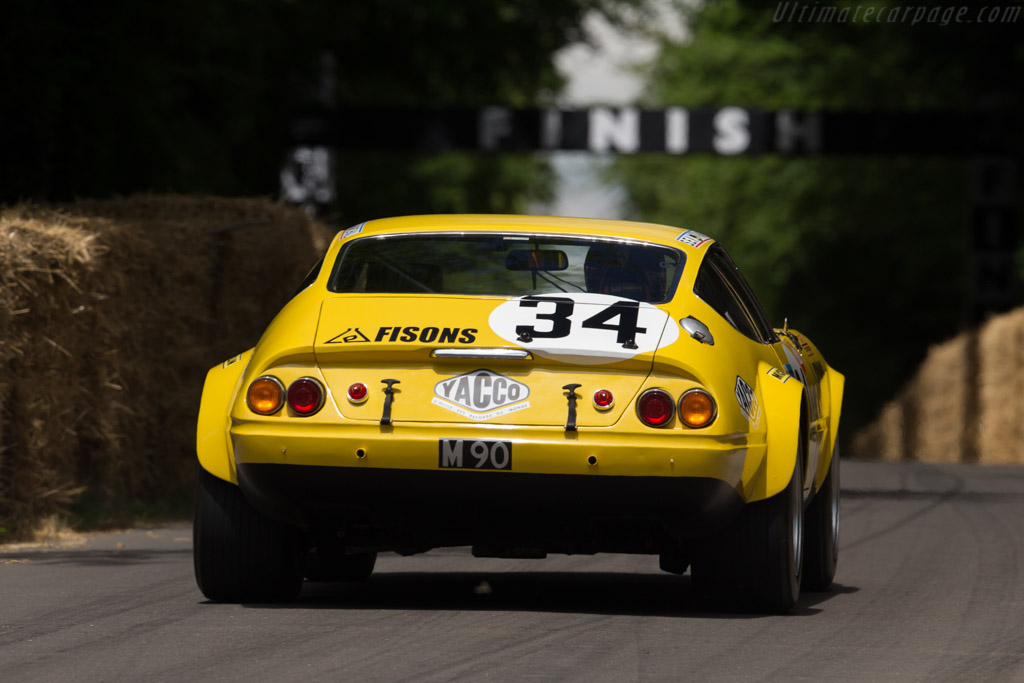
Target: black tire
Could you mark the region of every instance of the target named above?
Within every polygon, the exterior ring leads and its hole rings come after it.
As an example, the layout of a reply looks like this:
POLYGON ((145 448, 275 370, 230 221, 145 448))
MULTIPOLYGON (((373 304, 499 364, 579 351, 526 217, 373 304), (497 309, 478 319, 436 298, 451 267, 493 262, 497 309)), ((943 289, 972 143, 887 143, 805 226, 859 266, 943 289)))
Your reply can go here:
POLYGON ((835 575, 839 552, 839 534, 840 512, 839 508, 840 486, 840 456, 837 442, 833 452, 829 471, 822 486, 806 512, 806 560, 802 588, 809 591, 818 592, 827 590, 832 583, 835 575))
POLYGON ((377 552, 349 555, 320 557, 316 556, 309 558, 305 572, 306 578, 311 581, 330 582, 354 582, 365 581, 372 574, 377 557, 377 552))
POLYGON ((195 576, 199 589, 210 600, 220 602, 270 602, 294 599, 302 588, 300 531, 296 528, 274 520, 257 511, 244 497, 239 487, 213 476, 199 467, 195 516, 193 532, 195 576))
POLYGON ((723 532, 699 545, 691 569, 695 587, 717 599, 734 602, 738 599, 744 606, 760 611, 783 614, 788 613, 799 598, 803 558, 803 505, 802 494, 803 450, 801 444, 791 478, 785 490, 768 499, 748 504, 737 519, 723 532))

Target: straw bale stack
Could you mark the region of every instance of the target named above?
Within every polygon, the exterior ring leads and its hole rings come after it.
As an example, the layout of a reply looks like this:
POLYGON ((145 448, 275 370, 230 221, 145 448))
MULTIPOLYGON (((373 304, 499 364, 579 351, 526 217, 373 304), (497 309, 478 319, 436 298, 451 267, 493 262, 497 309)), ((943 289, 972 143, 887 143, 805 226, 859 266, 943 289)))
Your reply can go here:
POLYGON ((0 525, 8 529, 7 537, 27 535, 36 523, 70 504, 87 487, 99 500, 132 500, 158 497, 186 488, 194 475, 194 429, 203 378, 208 367, 251 346, 328 243, 331 231, 295 209, 259 199, 143 195, 51 207, 24 205, 0 209, 0 525))
POLYGON ((930 462, 975 462, 985 464, 1005 464, 1024 463, 1024 312, 1024 307, 990 319, 978 330, 969 331, 930 349, 923 363, 906 387, 882 409, 877 419, 854 436, 851 455, 859 458, 889 460, 916 460, 930 462))

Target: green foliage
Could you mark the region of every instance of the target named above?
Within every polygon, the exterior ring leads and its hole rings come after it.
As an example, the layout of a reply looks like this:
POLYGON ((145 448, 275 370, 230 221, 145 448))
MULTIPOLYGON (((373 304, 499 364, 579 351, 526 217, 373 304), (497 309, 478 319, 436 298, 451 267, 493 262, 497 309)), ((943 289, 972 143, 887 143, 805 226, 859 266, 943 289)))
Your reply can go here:
MULTIPOLYGON (((970 192, 968 167, 964 159, 933 157, 772 157, 757 158, 639 157, 618 159, 610 175, 626 186, 632 217, 698 229, 721 240, 747 275, 776 325, 784 318, 818 342, 832 364, 848 376, 844 416, 845 434, 869 419, 914 370, 928 345, 949 336, 970 322, 970 192)), ((664 43, 650 70, 649 104, 757 106, 764 109, 897 110, 960 109, 982 102, 1020 108, 1024 57, 1010 26, 774 22, 773 15, 780 4, 717 0, 692 13, 693 41, 683 45, 664 43)), ((838 7, 882 6, 871 2, 838 2, 838 7)))
MULTIPOLYGON (((0 141, 5 163, 0 165, 0 202, 28 198, 60 200, 147 191, 247 195, 275 193, 290 126, 299 115, 352 105, 431 106, 498 104, 523 106, 551 101, 562 82, 552 63, 553 53, 568 43, 583 38, 581 20, 588 11, 598 11, 621 23, 627 9, 643 6, 645 0, 391 0, 340 2, 336 0, 185 0, 169 3, 110 0, 99 4, 36 0, 6 6, 0 28, 0 86, 4 95, 0 141)), ((492 157, 450 154, 433 157, 422 155, 347 155, 341 159, 341 221, 399 213, 455 210, 496 211, 520 209, 528 194, 547 188, 545 164, 527 156, 492 157)))

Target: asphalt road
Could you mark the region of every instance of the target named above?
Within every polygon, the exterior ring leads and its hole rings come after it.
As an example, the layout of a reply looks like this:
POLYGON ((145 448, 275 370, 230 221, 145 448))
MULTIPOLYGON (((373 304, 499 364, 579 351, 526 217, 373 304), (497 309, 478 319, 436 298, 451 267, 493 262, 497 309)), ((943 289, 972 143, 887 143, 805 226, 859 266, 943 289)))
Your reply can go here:
POLYGON ((844 462, 841 555, 836 584, 829 593, 805 594, 792 615, 781 617, 715 610, 692 593, 688 578, 659 573, 656 558, 610 555, 523 560, 475 560, 462 550, 444 550, 410 558, 383 555, 370 582, 359 585, 308 584, 297 602, 279 606, 207 604, 193 583, 189 525, 88 536, 75 547, 9 548, 0 551, 0 679, 10 681, 220 680, 439 681, 825 680, 836 681, 1024 680, 1024 469, 844 462))

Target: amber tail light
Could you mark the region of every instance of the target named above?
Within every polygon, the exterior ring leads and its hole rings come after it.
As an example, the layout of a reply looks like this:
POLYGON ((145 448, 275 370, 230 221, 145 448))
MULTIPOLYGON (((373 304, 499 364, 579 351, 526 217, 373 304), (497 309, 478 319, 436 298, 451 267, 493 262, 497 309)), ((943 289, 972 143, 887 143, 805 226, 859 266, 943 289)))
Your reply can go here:
POLYGON ((705 391, 701 389, 692 389, 683 394, 679 402, 679 415, 682 422, 690 428, 700 428, 705 427, 713 423, 717 415, 717 407, 713 398, 705 391))
POLYGON ((277 412, 283 405, 285 392, 283 384, 275 377, 268 375, 257 378, 251 383, 246 394, 247 404, 252 411, 261 415, 269 415, 277 412))

